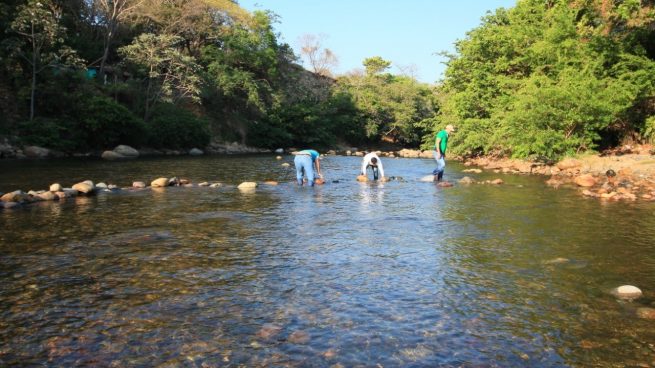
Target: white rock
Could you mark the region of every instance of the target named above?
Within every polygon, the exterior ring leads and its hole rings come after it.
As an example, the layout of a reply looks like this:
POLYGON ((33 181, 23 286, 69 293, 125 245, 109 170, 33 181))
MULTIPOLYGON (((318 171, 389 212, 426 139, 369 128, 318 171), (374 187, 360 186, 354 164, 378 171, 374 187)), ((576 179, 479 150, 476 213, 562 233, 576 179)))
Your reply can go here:
POLYGON ((145 188, 146 186, 144 182, 140 181, 135 181, 134 183, 133 181, 132 187, 137 188, 145 188))
POLYGON ((278 160, 280 160, 284 157, 280 156, 276 156, 277 161, 278 160))
POLYGON ((253 189, 257 187, 257 183, 255 182, 244 182, 238 185, 238 189, 253 189))
POLYGON ((195 156, 203 155, 204 153, 203 151, 197 148, 194 148, 189 151, 189 153, 190 155, 195 156))
POLYGON ((284 149, 283 148, 279 148, 275 150, 275 153, 280 154, 284 152, 284 149))
POLYGON ((612 294, 619 298, 624 299, 634 299, 638 298, 642 296, 642 291, 638 288, 634 286, 630 285, 624 285, 617 288, 612 291, 612 294))
POLYGON ((91 193, 94 191, 94 187, 88 183, 86 182, 82 182, 74 185, 73 185, 72 189, 73 189, 80 193, 87 194, 91 193))
POLYGON ((284 167, 288 167, 291 165, 288 163, 282 163, 281 166, 284 167))
POLYGON ((210 184, 207 182, 202 182, 198 184, 198 186, 205 187, 205 186, 209 186, 210 184))
POLYGON ((62 186, 60 184, 56 183, 53 183, 49 188, 50 191, 53 192, 57 192, 62 191, 62 186))
POLYGON ((97 184, 96 183, 96 188, 103 189, 107 189, 108 187, 109 186, 105 183, 101 182, 97 184))
POLYGON ((220 183, 214 183, 210 185, 210 188, 217 188, 222 186, 222 184, 220 183))

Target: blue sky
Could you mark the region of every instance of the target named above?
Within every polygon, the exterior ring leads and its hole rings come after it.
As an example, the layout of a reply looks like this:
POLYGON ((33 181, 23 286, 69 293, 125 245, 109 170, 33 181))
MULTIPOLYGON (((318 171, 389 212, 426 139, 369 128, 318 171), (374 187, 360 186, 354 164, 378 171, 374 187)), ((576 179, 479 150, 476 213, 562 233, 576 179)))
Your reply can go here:
POLYGON ((410 71, 421 82, 433 83, 442 78, 445 67, 442 63, 445 59, 434 54, 441 51, 454 52, 454 42, 465 37, 466 32, 478 26, 481 18, 489 10, 512 7, 517 0, 464 0, 456 1, 434 0, 259 0, 239 0, 239 5, 248 10, 270 10, 280 16, 279 23, 275 24, 276 31, 280 33, 282 42, 288 43, 299 54, 299 38, 305 34, 323 36, 322 45, 334 52, 340 60, 335 72, 341 74, 354 69, 362 69, 362 62, 366 57, 379 56, 393 63, 390 72, 400 74, 401 70, 410 71))

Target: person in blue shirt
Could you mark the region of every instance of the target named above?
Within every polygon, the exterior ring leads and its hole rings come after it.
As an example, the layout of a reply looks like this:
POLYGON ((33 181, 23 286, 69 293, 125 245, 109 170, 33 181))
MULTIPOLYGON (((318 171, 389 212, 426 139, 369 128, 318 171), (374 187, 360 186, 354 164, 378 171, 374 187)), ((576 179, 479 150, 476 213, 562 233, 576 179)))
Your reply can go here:
POLYGON ((314 166, 316 169, 316 173, 320 179, 322 176, 320 169, 320 160, 319 158, 320 154, 316 150, 307 149, 292 153, 295 155, 294 162, 296 170, 298 184, 302 186, 303 184, 303 174, 310 186, 314 186, 315 182, 315 177, 314 166))

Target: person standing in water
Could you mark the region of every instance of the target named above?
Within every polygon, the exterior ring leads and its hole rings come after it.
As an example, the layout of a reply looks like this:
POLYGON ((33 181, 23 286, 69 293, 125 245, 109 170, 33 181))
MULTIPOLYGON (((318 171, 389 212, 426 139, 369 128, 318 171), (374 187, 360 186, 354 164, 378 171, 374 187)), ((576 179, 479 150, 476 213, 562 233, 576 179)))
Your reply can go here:
POLYGON ((385 179, 383 166, 381 161, 375 152, 367 153, 363 158, 362 163, 360 175, 367 176, 367 169, 371 166, 373 172, 374 180, 378 180, 379 177, 383 182, 385 179))
POLYGON ((444 170, 446 165, 445 160, 445 156, 447 148, 449 135, 455 131, 455 127, 449 123, 445 129, 438 132, 435 137, 435 146, 434 157, 437 163, 437 168, 433 171, 433 175, 435 175, 437 181, 441 181, 443 177, 444 170))
POLYGON ((308 149, 292 153, 295 155, 294 162, 296 170, 298 185, 303 185, 303 174, 310 186, 314 186, 315 182, 315 173, 314 168, 316 169, 316 173, 320 179, 322 176, 320 169, 320 153, 312 149, 308 149))

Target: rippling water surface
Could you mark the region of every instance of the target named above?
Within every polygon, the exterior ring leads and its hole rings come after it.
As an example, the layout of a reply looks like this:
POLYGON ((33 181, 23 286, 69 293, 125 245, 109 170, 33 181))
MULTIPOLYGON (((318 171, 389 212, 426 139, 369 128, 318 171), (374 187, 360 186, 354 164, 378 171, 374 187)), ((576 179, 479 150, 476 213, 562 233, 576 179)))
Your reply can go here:
MULTIPOLYGON (((433 161, 416 159, 384 159, 386 173, 405 179, 384 184, 355 182, 360 160, 354 157, 329 157, 321 163, 329 183, 321 187, 296 187, 292 182, 294 169, 282 167, 272 156, 214 157, 109 162, 76 160, 0 162, 0 191, 41 189, 56 181, 66 185, 88 179, 126 186, 135 180, 150 181, 161 176, 187 177, 195 181, 219 181, 227 184, 221 188, 179 188, 82 197, 62 203, 42 203, 0 213, 0 366, 230 367, 247 366, 305 367, 564 366, 647 366, 655 364, 655 321, 638 318, 637 308, 650 307, 655 295, 655 205, 639 203, 607 203, 580 197, 571 189, 546 188, 541 177, 473 174, 476 179, 504 178, 503 186, 475 185, 442 189, 417 180, 432 171, 433 161), (632 302, 617 301, 608 291, 622 284, 633 284, 644 290, 644 297, 632 302), (243 180, 280 180, 279 186, 261 186, 253 192, 241 192, 233 186, 243 180)), ((464 176, 458 163, 450 163, 445 178, 453 182, 464 176)))

